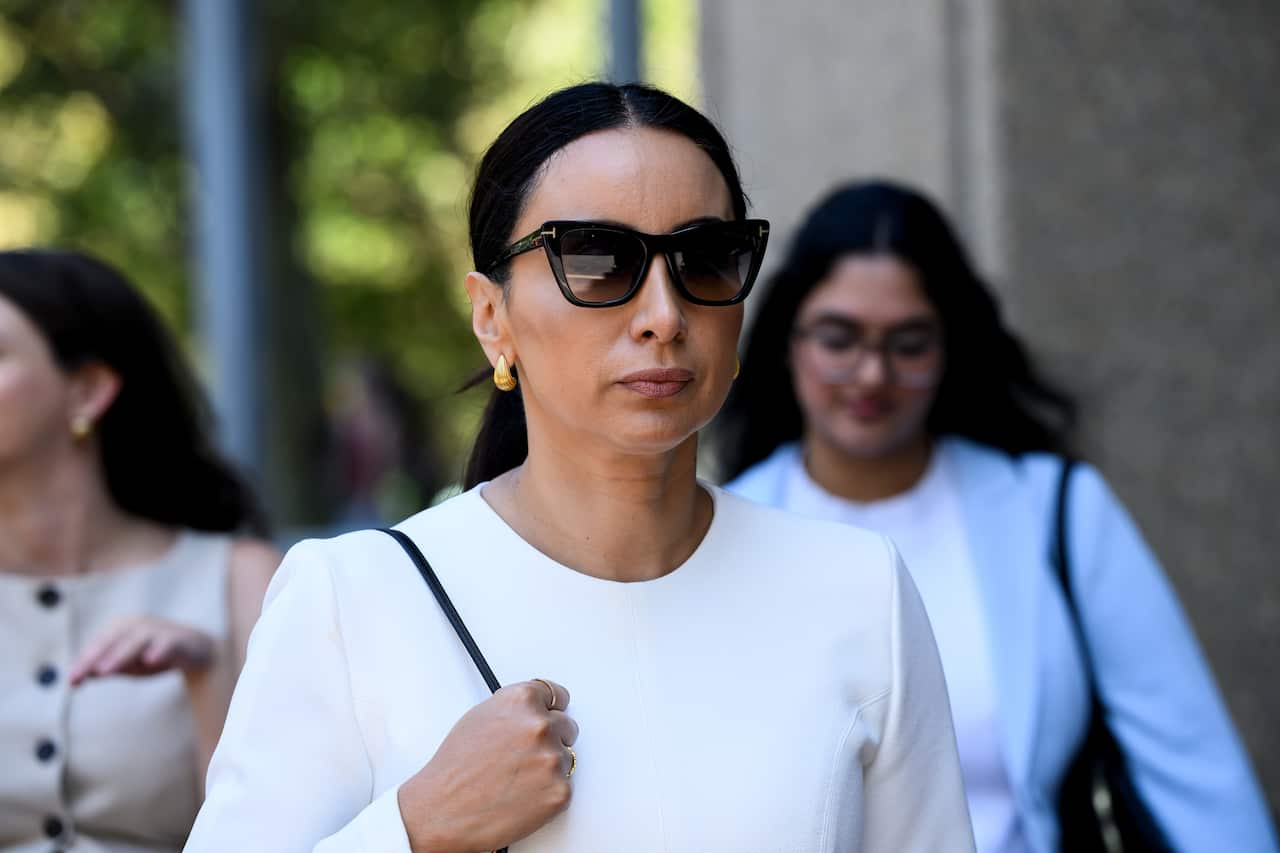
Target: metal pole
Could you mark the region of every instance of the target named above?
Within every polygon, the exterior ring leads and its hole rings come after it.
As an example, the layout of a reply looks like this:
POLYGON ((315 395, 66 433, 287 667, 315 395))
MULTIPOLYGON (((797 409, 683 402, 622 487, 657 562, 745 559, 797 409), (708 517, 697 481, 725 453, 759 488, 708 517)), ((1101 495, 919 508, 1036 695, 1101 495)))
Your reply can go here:
POLYGON ((252 477, 260 473, 263 459, 260 415, 263 396, 259 363, 260 346, 261 264, 256 238, 263 226, 254 202, 256 125, 250 73, 256 58, 251 47, 250 0, 184 0, 184 27, 187 69, 188 146, 193 151, 197 177, 194 201, 196 279, 199 288, 200 324, 210 372, 211 394, 219 422, 219 439, 225 451, 252 477))
POLYGON ((639 0, 610 0, 610 10, 609 21, 611 46, 609 76, 610 80, 616 83, 637 82, 641 80, 641 34, 639 0))

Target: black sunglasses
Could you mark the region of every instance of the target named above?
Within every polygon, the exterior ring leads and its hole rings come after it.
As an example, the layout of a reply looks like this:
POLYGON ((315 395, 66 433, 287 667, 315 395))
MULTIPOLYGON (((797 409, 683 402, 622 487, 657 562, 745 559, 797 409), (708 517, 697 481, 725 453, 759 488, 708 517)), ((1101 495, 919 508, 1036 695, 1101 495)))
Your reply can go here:
POLYGON ((664 255, 675 288, 685 300, 698 305, 729 306, 745 300, 759 271, 768 239, 769 223, 762 219, 725 221, 717 220, 694 224, 668 234, 652 235, 615 225, 578 221, 550 221, 512 245, 485 271, 489 273, 516 256, 543 247, 562 294, 572 304, 584 307, 611 307, 626 303, 639 291, 654 255, 664 255))

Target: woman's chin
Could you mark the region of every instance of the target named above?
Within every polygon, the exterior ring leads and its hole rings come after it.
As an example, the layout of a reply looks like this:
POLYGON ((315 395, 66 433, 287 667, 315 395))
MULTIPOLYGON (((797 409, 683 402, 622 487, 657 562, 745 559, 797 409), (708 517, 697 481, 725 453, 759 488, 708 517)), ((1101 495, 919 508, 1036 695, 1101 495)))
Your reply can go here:
POLYGON ((626 423, 615 425, 616 429, 610 429, 605 437, 607 442, 625 454, 655 456, 671 453, 697 437, 698 430, 704 425, 683 417, 664 417, 647 416, 639 418, 628 418, 626 423))
POLYGON ((889 422, 871 425, 857 423, 843 423, 833 432, 835 440, 833 444, 845 455, 851 458, 868 460, 894 454, 913 443, 917 430, 911 427, 889 422))

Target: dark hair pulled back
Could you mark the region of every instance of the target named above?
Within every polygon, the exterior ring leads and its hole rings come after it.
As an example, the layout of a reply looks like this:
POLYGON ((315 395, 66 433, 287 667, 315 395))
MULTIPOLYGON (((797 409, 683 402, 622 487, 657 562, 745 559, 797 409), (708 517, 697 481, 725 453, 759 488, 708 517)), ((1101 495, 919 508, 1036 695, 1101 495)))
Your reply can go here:
MULTIPOLYGON (((696 110, 664 91, 646 85, 593 82, 558 90, 514 119, 491 145, 479 165, 470 202, 469 227, 474 266, 500 284, 506 283, 508 267, 490 269, 494 262, 517 236, 513 233, 527 199, 537 183, 548 160, 567 145, 591 133, 618 128, 645 127, 668 130, 685 136, 708 155, 724 177, 730 194, 735 218, 745 218, 747 202, 728 143, 712 122, 696 110)), ((528 455, 527 434, 520 388, 509 392, 492 391, 464 475, 464 487, 468 489, 520 465, 528 455)))
POLYGON ((0 296, 12 302, 44 337, 58 366, 66 372, 97 361, 113 370, 121 380, 119 393, 95 426, 105 483, 113 500, 125 512, 163 524, 212 531, 267 532, 264 517, 249 488, 215 449, 209 432, 213 416, 202 392, 159 317, 121 274, 99 260, 71 251, 23 250, 0 252, 0 296))
POLYGON ((794 238, 789 253, 769 283, 743 358, 742 371, 715 425, 721 474, 729 480, 770 455, 779 445, 802 437, 803 423, 792 382, 788 355, 792 329, 801 304, 840 259, 850 255, 888 255, 908 264, 918 274, 926 296, 941 316, 946 350, 946 368, 926 426, 931 435, 955 434, 1015 454, 1038 450, 1066 453, 1075 416, 1074 402, 1038 375, 1023 344, 1003 323, 995 296, 978 275, 941 210, 920 193, 885 180, 848 184, 831 192, 810 211, 794 238))

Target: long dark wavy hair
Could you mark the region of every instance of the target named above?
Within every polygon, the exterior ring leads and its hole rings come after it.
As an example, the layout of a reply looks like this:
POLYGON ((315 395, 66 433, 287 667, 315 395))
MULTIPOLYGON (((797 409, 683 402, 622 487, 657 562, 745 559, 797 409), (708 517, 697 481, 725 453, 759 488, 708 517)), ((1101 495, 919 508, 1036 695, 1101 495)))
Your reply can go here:
POLYGON ((782 265, 772 277, 747 344, 741 374, 713 428, 722 475, 729 480, 770 455, 781 444, 801 438, 804 425, 794 391, 788 355, 793 326, 801 303, 841 258, 851 255, 889 255, 909 265, 919 274, 926 296, 941 317, 945 343, 945 371, 926 425, 931 436, 959 435, 1015 455, 1033 451, 1068 452, 1077 409, 1071 398, 1038 375, 1024 345, 1003 323, 995 296, 975 271, 954 231, 936 205, 919 192, 885 180, 848 184, 827 195, 805 218, 782 265))
POLYGON ((22 250, 0 252, 0 296, 12 302, 46 339, 57 365, 66 373, 93 362, 107 366, 121 378, 120 392, 96 425, 105 482, 112 500, 125 512, 167 525, 210 531, 245 531, 265 535, 267 521, 250 489, 214 448, 210 433, 211 412, 203 393, 157 315, 121 274, 101 261, 73 251, 22 250))
MULTIPOLYGON (((509 267, 490 268, 515 236, 513 232, 525 203, 550 157, 569 144, 591 133, 617 128, 648 127, 680 133, 704 151, 716 165, 727 185, 736 219, 745 218, 747 201, 729 146, 712 122, 696 110, 664 91, 640 84, 615 85, 593 81, 557 91, 515 118, 491 145, 479 165, 470 204, 470 237, 475 269, 486 273, 498 284, 506 283, 509 267)), ((464 487, 468 489, 521 465, 528 453, 526 422, 519 388, 509 392, 493 391, 465 471, 464 487)))

